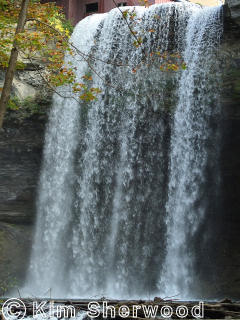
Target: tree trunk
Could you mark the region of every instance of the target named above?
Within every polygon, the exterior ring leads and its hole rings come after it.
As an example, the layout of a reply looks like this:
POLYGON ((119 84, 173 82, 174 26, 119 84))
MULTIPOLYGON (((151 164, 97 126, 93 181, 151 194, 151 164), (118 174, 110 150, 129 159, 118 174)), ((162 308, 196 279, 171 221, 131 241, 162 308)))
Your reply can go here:
MULTIPOLYGON (((16 45, 16 40, 14 40, 13 44, 13 48, 12 48, 8 67, 5 75, 5 79, 3 88, 0 100, 0 129, 2 128, 4 116, 6 111, 7 105, 10 97, 12 84, 15 71, 17 62, 18 55, 18 51, 16 45)), ((19 14, 16 31, 15 30, 15 35, 24 31, 24 27, 25 25, 29 0, 22 0, 20 13, 19 14)))

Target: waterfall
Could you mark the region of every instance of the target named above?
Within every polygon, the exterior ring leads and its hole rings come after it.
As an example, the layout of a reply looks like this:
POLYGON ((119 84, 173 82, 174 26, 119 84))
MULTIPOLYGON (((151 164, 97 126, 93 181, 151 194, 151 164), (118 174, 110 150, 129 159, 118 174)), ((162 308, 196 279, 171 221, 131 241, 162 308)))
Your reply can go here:
MULTIPOLYGON (((191 283, 194 276, 194 260, 192 256, 191 243, 198 228, 207 210, 206 194, 207 186, 206 169, 214 170, 215 163, 209 163, 209 144, 218 143, 218 131, 211 124, 212 120, 220 115, 220 105, 218 97, 218 81, 217 77, 218 69, 216 57, 216 49, 219 45, 222 32, 221 15, 219 8, 194 11, 189 21, 186 31, 186 40, 184 54, 184 60, 188 67, 188 71, 183 73, 179 82, 177 107, 174 116, 170 152, 170 168, 168 188, 168 199, 166 205, 167 240, 166 255, 161 281, 167 296, 180 293, 182 297, 189 298, 193 289, 191 283)), ((213 146, 210 150, 215 153, 217 159, 218 148, 213 146)))
POLYGON ((106 14, 89 16, 77 25, 71 39, 75 46, 89 58, 88 63, 80 57, 65 57, 77 70, 77 77, 81 83, 84 73, 91 73, 93 86, 101 89, 98 99, 88 103, 55 95, 45 139, 44 157, 38 193, 36 231, 28 275, 24 290, 28 294, 43 296, 50 287, 55 297, 92 297, 97 296, 120 297, 144 297, 156 295, 172 295, 180 293, 181 298, 186 296, 195 278, 194 269, 194 249, 190 245, 207 210, 208 195, 204 192, 207 181, 205 171, 215 164, 208 158, 209 146, 217 140, 217 132, 212 125, 212 120, 220 111, 218 100, 216 75, 217 71, 216 55, 221 33, 221 8, 202 9, 198 6, 186 3, 170 3, 148 7, 128 7, 140 22, 132 26, 139 36, 143 33, 143 45, 138 47, 133 46, 134 39, 118 8, 106 14), (186 70, 166 72, 158 68, 165 63, 164 52, 173 56, 180 53, 188 66, 186 70), (159 57, 153 60, 151 52, 159 52, 159 57))

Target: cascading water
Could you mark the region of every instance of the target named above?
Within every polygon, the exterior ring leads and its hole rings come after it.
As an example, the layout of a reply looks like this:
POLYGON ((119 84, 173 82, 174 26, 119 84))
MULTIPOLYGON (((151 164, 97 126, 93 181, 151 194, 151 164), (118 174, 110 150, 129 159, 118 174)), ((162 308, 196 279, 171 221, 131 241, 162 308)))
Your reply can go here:
MULTIPOLYGON (((212 165, 211 171, 216 164, 209 161, 209 143, 213 145, 217 142, 218 132, 215 127, 211 127, 212 120, 219 117, 220 109, 218 98, 218 69, 217 62, 214 58, 219 44, 222 32, 221 15, 219 8, 215 8, 202 11, 198 10, 193 12, 188 24, 186 32, 186 47, 184 51, 184 60, 188 67, 188 72, 183 72, 179 82, 177 107, 174 117, 170 151, 170 174, 168 188, 168 200, 166 204, 167 241, 166 254, 162 276, 162 284, 165 288, 165 295, 180 294, 186 298, 190 297, 193 290, 191 281, 194 277, 194 262, 191 249, 191 242, 207 210, 206 193, 207 188, 206 169, 212 165)), ((215 151, 215 157, 217 158, 218 149, 213 146, 211 152, 215 151)))
POLYGON ((209 76, 221 32, 220 8, 205 9, 189 4, 170 3, 162 5, 154 5, 147 9, 140 7, 135 7, 136 19, 142 22, 134 25, 134 30, 140 34, 144 28, 143 45, 138 47, 133 46, 134 39, 120 11, 116 8, 107 14, 87 17, 77 25, 71 40, 78 49, 85 53, 89 60, 68 57, 77 71, 79 82, 87 71, 92 73, 92 86, 102 89, 98 99, 90 103, 78 102, 73 99, 65 99, 55 96, 46 135, 44 157, 37 204, 38 211, 35 240, 25 292, 41 296, 51 287, 54 296, 88 297, 95 296, 129 297, 167 294, 185 296, 190 283, 194 281, 193 265, 194 257, 188 245, 207 211, 204 205, 205 196, 202 191, 206 182, 204 172, 209 163, 207 154, 208 144, 214 136, 211 127, 211 118, 218 113, 216 83, 209 76), (165 61, 163 57, 164 52, 182 53, 188 69, 176 72, 165 72, 158 69, 165 61), (159 52, 159 57, 153 61, 151 52, 159 52))

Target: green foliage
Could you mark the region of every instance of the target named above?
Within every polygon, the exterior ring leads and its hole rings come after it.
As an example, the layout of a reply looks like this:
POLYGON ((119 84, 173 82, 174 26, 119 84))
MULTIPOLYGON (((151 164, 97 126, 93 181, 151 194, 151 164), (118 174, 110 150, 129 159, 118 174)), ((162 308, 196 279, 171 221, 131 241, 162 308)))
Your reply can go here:
POLYGON ((67 77, 58 77, 59 70, 60 70, 64 63, 64 56, 67 49, 71 50, 70 45, 68 41, 73 29, 73 27, 69 21, 67 21, 60 7, 58 7, 53 3, 47 3, 43 4, 38 0, 30 1, 27 14, 27 20, 24 31, 15 35, 15 30, 21 5, 21 0, 16 0, 12 2, 11 0, 0 0, 0 65, 3 69, 8 67, 10 53, 14 40, 19 54, 18 68, 24 68, 23 60, 31 61, 37 58, 41 59, 45 62, 45 66, 49 73, 49 81, 53 86, 62 84, 69 83, 67 77))
POLYGON ((61 20, 62 25, 65 30, 67 30, 69 35, 71 35, 74 29, 73 25, 72 25, 71 21, 68 20, 64 18, 64 19, 61 20))
POLYGON ((18 121, 21 121, 25 119, 30 118, 35 115, 45 115, 47 110, 46 111, 46 107, 41 105, 37 103, 36 102, 33 98, 29 97, 23 100, 21 100, 17 97, 15 96, 9 100, 8 107, 7 106, 8 113, 16 113, 17 111, 17 117, 18 121))
MULTIPOLYGON (((28 7, 27 20, 24 31, 15 35, 15 30, 21 5, 21 0, 0 0, 0 67, 4 69, 8 67, 10 53, 13 43, 17 49, 19 54, 19 59, 17 64, 17 68, 24 68, 24 61, 32 63, 36 58, 42 60, 45 66, 45 72, 43 77, 51 89, 58 93, 57 88, 65 85, 69 85, 73 87, 73 91, 78 94, 79 98, 85 101, 90 101, 96 99, 96 95, 100 92, 97 88, 91 88, 91 86, 77 82, 75 72, 70 64, 64 64, 64 57, 66 52, 73 56, 82 53, 76 51, 69 42, 69 38, 73 30, 73 26, 65 17, 61 8, 52 3, 47 3, 43 4, 38 0, 31 0, 28 7)), ((39 111, 34 108, 35 104, 32 102, 27 104, 25 103, 21 104, 14 98, 9 103, 8 110, 15 111, 21 111, 26 110, 28 115, 34 114, 39 111)))
POLYGON ((0 296, 2 296, 6 295, 7 292, 12 289, 17 287, 18 283, 16 278, 11 276, 10 272, 9 274, 8 272, 7 274, 4 278, 4 279, 0 281, 0 296))
POLYGON ((49 19, 49 20, 50 25, 53 25, 56 29, 62 33, 68 35, 66 36, 70 36, 72 33, 74 28, 70 21, 65 18, 64 14, 60 11, 59 12, 55 12, 49 19))

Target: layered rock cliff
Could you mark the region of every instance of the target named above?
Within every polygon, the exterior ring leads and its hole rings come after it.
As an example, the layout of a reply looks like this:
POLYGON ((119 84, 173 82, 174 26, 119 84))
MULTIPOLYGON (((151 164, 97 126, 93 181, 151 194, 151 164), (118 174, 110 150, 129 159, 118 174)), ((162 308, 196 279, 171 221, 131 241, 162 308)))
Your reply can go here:
MULTIPOLYGON (((17 72, 15 76, 12 92, 17 103, 16 107, 19 110, 8 110, 5 120, 4 127, 0 135, 0 162, 1 166, 0 171, 0 277, 0 295, 4 294, 7 289, 16 285, 20 286, 22 280, 23 281, 28 264, 28 260, 32 244, 33 227, 35 218, 35 203, 36 191, 41 164, 42 151, 44 142, 44 131, 48 109, 50 105, 51 96, 36 72, 31 67, 27 66, 26 70, 17 72)), ((0 75, 0 81, 3 80, 3 71, 0 75)))
MULTIPOLYGON (((240 217, 239 213, 240 207, 240 27, 229 15, 229 9, 225 5, 224 34, 220 48, 221 70, 221 106, 222 112, 221 119, 219 119, 221 128, 220 136, 220 160, 218 164, 221 172, 220 179, 221 190, 219 196, 217 196, 216 203, 212 203, 201 230, 205 234, 212 235, 202 243, 201 254, 199 254, 196 268, 199 273, 199 278, 207 297, 223 297, 227 296, 232 298, 239 299, 240 295, 240 256, 239 247, 240 235, 239 231, 240 227, 240 217)), ((199 241, 202 241, 203 236, 199 234, 199 241)))

